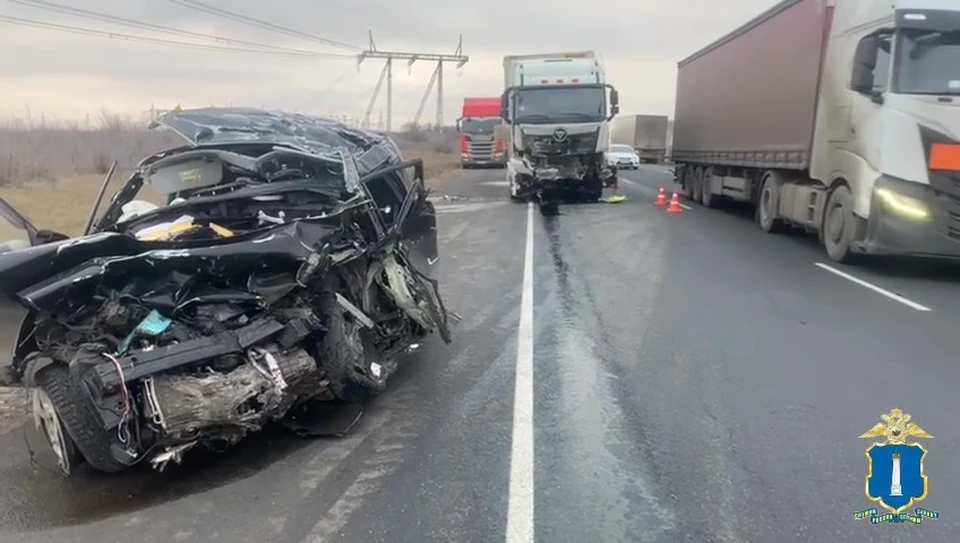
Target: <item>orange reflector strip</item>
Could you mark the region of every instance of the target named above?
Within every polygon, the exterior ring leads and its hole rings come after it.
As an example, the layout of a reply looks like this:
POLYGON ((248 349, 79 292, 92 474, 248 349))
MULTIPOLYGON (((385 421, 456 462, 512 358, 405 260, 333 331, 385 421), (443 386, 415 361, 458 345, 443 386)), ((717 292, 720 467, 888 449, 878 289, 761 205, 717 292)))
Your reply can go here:
POLYGON ((937 143, 932 145, 929 161, 929 168, 932 170, 947 171, 960 171, 960 144, 943 144, 937 143))

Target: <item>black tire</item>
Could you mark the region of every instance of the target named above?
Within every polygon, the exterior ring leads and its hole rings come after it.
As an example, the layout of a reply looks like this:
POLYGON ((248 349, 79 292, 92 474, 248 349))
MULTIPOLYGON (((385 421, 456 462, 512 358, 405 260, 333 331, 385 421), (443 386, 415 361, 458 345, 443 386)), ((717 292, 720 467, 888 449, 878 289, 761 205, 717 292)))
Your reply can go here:
POLYGON ((583 201, 591 203, 595 203, 600 200, 603 196, 603 183, 598 181, 587 189, 583 196, 583 201))
POLYGON ((682 168, 682 173, 680 177, 680 183, 684 191, 685 199, 692 200, 694 191, 694 169, 688 165, 682 168))
POLYGON ((839 185, 830 194, 824 211, 823 224, 821 235, 828 256, 833 262, 849 264, 856 261, 860 256, 852 252, 851 247, 857 236, 857 219, 853 213, 853 200, 849 188, 844 185, 839 185))
POLYGON ((700 167, 696 167, 693 172, 693 190, 690 198, 693 202, 698 204, 702 203, 702 197, 703 187, 702 178, 703 168, 700 167))
POLYGON ((348 321, 344 312, 340 310, 334 298, 330 297, 325 303, 328 330, 318 345, 323 368, 327 374, 332 392, 337 399, 350 403, 365 403, 382 393, 386 386, 386 376, 373 375, 369 370, 372 362, 378 362, 376 350, 367 331, 357 323, 348 321))
POLYGON ((509 178, 508 177, 507 183, 508 181, 508 193, 510 201, 516 203, 523 203, 525 199, 523 197, 514 195, 511 190, 509 178))
POLYGON ((764 232, 771 233, 781 233, 784 229, 784 224, 782 220, 776 217, 776 213, 779 203, 779 180, 776 174, 771 171, 764 175, 759 197, 756 206, 756 221, 764 232))
POLYGON ((48 395, 69 436, 82 456, 93 469, 107 473, 117 473, 125 470, 128 466, 116 460, 111 453, 111 445, 119 442, 115 432, 103 430, 98 421, 94 405, 90 398, 71 377, 67 365, 55 364, 41 370, 35 377, 36 382, 48 395))
POLYGON ((701 173, 701 204, 708 208, 713 208, 717 206, 718 200, 712 193, 711 186, 712 168, 704 168, 701 173))

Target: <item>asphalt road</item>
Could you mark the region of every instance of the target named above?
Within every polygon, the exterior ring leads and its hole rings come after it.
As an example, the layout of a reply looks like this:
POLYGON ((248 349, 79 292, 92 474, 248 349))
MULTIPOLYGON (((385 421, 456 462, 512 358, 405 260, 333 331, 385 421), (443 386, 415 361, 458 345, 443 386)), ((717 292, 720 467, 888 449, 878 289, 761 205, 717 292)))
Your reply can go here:
POLYGON ((221 458, 196 460, 158 475, 146 470, 110 478, 84 472, 69 481, 31 464, 25 437, 36 446, 39 463, 52 465, 36 435, 10 422, 0 426, 0 542, 122 542, 505 541, 583 542, 592 541, 811 541, 960 541, 960 425, 952 418, 960 409, 960 333, 960 273, 956 268, 878 262, 865 269, 830 265, 811 236, 763 234, 743 209, 710 210, 694 206, 674 216, 652 206, 656 187, 670 183, 668 168, 652 166, 624 174, 625 204, 561 206, 559 216, 543 216, 507 199, 501 170, 468 171, 438 192, 443 290, 448 307, 464 316, 449 347, 434 339, 413 356, 349 436, 338 440, 303 440, 272 429, 221 458), (857 439, 893 407, 901 407, 936 438, 925 441, 930 492, 923 505, 943 515, 920 525, 875 525, 853 519, 853 512, 872 506, 863 493, 869 441, 857 439))

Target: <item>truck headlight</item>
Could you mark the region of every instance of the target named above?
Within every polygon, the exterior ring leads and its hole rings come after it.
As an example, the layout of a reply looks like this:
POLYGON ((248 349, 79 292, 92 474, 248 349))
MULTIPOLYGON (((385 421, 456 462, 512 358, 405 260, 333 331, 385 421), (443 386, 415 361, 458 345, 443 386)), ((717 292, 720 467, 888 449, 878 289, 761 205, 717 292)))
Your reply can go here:
POLYGON ((930 209, 925 203, 917 199, 903 195, 885 187, 879 187, 875 192, 878 199, 891 211, 905 218, 917 220, 924 220, 930 218, 930 209))

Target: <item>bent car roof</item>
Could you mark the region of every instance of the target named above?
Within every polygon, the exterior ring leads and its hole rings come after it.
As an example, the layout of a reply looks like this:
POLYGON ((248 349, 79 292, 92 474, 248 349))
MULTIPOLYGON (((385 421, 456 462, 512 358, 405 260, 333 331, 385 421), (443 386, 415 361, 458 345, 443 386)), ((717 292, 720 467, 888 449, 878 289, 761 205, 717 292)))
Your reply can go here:
POLYGON ((251 108, 221 108, 212 107, 169 111, 151 124, 150 128, 164 126, 172 129, 193 145, 213 145, 256 143, 279 144, 299 148, 312 153, 323 155, 341 150, 353 154, 359 153, 374 144, 389 140, 385 135, 349 126, 336 121, 300 114, 270 111, 251 108))

